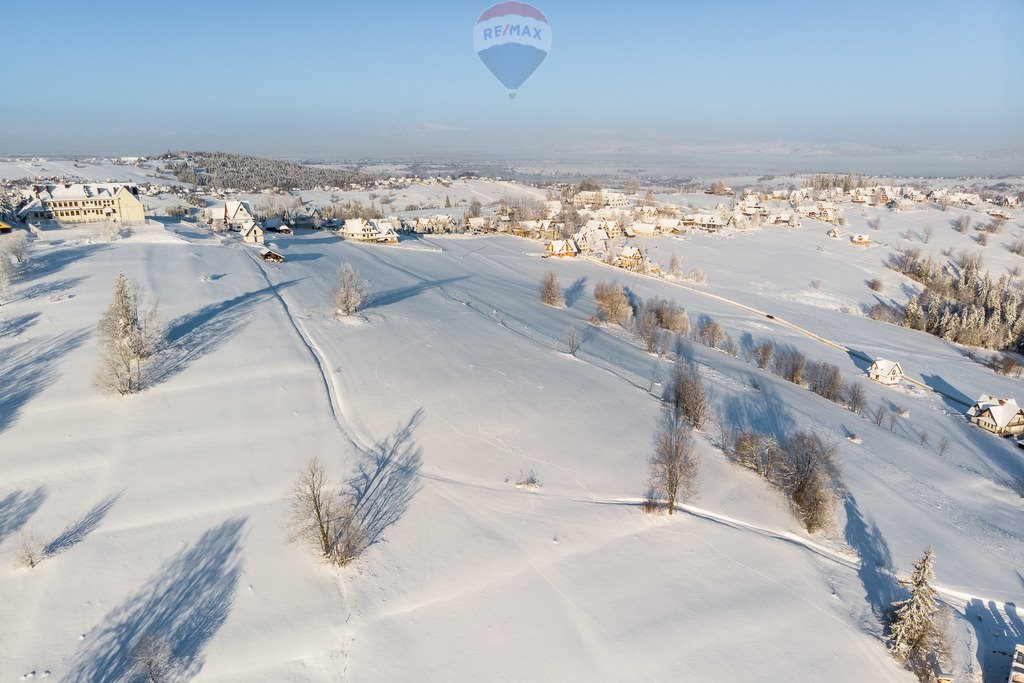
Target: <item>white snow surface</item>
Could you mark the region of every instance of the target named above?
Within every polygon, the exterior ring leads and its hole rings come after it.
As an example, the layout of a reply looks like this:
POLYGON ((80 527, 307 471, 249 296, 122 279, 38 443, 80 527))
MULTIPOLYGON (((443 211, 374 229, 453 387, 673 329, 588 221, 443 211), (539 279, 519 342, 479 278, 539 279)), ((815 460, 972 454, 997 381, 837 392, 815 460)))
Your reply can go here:
MULTIPOLYGON (((884 246, 863 250, 826 240, 821 223, 795 230, 767 228, 743 234, 638 240, 666 263, 673 250, 709 276, 698 291, 581 260, 541 260, 542 244, 510 237, 409 239, 397 248, 349 243, 316 232, 274 238, 287 263, 265 264, 236 238, 215 237, 190 224, 167 223, 165 238, 146 233, 104 244, 73 230, 34 239, 31 259, 0 312, 0 681, 48 670, 60 680, 119 680, 131 674, 128 652, 147 633, 168 637, 181 670, 206 680, 639 679, 670 680, 912 680, 887 654, 873 612, 899 597, 891 571, 906 573, 928 544, 934 548, 942 598, 957 611, 958 673, 995 680, 1007 644, 1023 640, 1024 500, 1012 489, 1024 482, 1024 452, 967 424, 956 401, 917 387, 905 394, 866 381, 867 362, 706 292, 764 311, 861 353, 899 360, 910 378, 960 397, 991 393, 1024 398, 1023 383, 996 375, 944 341, 840 310, 875 302, 863 279, 881 276, 890 295, 916 286, 883 268, 884 246), (870 400, 910 409, 892 432, 738 359, 693 343, 685 350, 705 372, 717 417, 768 432, 808 428, 837 443, 848 492, 833 533, 808 536, 777 492, 724 458, 713 426, 697 441, 702 458, 700 495, 674 516, 645 516, 638 507, 669 361, 647 354, 623 329, 587 326, 595 283, 615 278, 639 296, 672 298, 691 313, 713 315, 741 345, 768 337, 839 365, 847 379, 861 378, 870 400), (308 549, 287 542, 286 495, 306 459, 318 455, 338 483, 349 477, 358 455, 415 418, 409 441, 424 453, 411 505, 364 556, 343 570, 322 566, 308 549), (120 269, 159 299, 171 342, 152 387, 130 398, 104 396, 90 385, 98 354, 94 330, 120 269), (351 320, 336 321, 330 306, 333 277, 342 262, 353 262, 372 287, 366 307, 351 320), (18 534, 37 529, 53 552, 32 570, 14 567, 18 534), (566 289, 567 306, 557 310, 538 302, 538 282, 550 268, 566 289), (561 340, 569 324, 587 332, 576 358, 563 353, 561 340), (517 488, 515 481, 532 469, 542 486, 517 488), (935 445, 943 434, 952 444, 942 456, 935 445), (929 447, 917 444, 921 429, 931 434, 929 447)), ((937 226, 932 250, 968 237, 937 226)), ((894 242, 896 217, 882 231, 894 242)))

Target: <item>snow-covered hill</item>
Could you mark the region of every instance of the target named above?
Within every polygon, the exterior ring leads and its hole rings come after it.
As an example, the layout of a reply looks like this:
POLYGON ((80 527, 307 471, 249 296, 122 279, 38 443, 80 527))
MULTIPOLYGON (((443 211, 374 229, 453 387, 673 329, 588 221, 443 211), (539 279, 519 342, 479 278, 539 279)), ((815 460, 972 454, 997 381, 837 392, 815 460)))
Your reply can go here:
POLYGON ((1007 644, 1023 640, 1024 500, 1012 490, 1024 480, 1024 452, 969 426, 955 401, 914 386, 899 391, 865 383, 870 403, 907 407, 910 416, 889 430, 727 354, 692 343, 685 348, 710 383, 714 417, 735 426, 777 431, 807 428, 837 443, 847 489, 835 532, 810 537, 778 493, 722 456, 712 427, 700 441, 702 487, 681 515, 648 517, 637 505, 646 487, 647 462, 670 361, 648 354, 620 328, 588 326, 596 282, 617 279, 639 297, 669 297, 697 316, 711 314, 742 344, 768 337, 840 366, 847 380, 863 376, 864 361, 801 331, 858 351, 902 360, 911 378, 965 399, 986 392, 1024 397, 1021 382, 996 375, 941 339, 870 320, 859 309, 875 301, 863 279, 883 276, 892 292, 909 284, 882 268, 883 247, 860 251, 823 237, 816 228, 646 241, 653 257, 678 251, 687 266, 706 270, 709 284, 698 291, 586 261, 545 261, 538 243, 506 237, 409 239, 393 247, 351 244, 318 232, 273 239, 287 262, 267 265, 248 246, 172 223, 165 232, 101 244, 74 230, 35 241, 30 262, 0 313, 0 680, 47 673, 66 680, 119 680, 129 674, 129 651, 147 633, 167 636, 184 671, 208 680, 465 679, 910 680, 886 652, 874 614, 899 594, 891 571, 905 572, 928 544, 935 548, 941 596, 958 611, 959 673, 997 680, 1007 644), (410 506, 362 558, 341 571, 323 566, 304 548, 286 542, 286 495, 304 462, 315 454, 339 483, 350 475, 361 454, 394 434, 424 454, 410 506), (98 353, 94 330, 120 269, 159 299, 172 350, 160 358, 153 387, 127 399, 100 395, 90 384, 98 353), (330 308, 333 277, 342 262, 352 262, 372 286, 369 302, 353 320, 336 321, 330 308), (48 541, 53 554, 32 570, 13 567, 17 536, 32 527, 48 541), (564 310, 541 305, 537 285, 546 270, 555 270, 568 296, 564 310), (571 324, 587 332, 576 357, 564 353, 562 338, 571 324), (541 486, 515 486, 531 470, 541 486), (942 434, 951 444, 941 455, 935 445, 942 434), (737 304, 774 314, 772 321, 737 304))

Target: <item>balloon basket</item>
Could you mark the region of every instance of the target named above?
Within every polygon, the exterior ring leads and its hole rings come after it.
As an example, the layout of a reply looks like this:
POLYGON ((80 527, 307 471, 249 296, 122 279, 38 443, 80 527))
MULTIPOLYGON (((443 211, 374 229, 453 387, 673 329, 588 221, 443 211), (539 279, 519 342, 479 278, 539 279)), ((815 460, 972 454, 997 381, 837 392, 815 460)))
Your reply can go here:
POLYGON ((517 93, 513 92, 509 92, 508 95, 510 100, 515 100, 517 96, 517 93))

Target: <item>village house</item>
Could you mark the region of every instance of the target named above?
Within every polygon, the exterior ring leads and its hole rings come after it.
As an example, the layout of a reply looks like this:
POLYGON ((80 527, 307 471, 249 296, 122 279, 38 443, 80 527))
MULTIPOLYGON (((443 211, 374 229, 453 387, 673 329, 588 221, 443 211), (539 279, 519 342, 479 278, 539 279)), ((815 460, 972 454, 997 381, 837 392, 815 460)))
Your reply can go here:
POLYGON ((618 258, 618 265, 623 268, 629 270, 640 271, 644 269, 645 259, 643 252, 638 247, 627 245, 622 247, 621 251, 618 258))
POLYGON ((832 227, 827 232, 827 236, 834 239, 839 238, 841 234, 838 228, 832 227))
POLYGON ((656 223, 645 221, 639 221, 634 223, 630 226, 635 236, 644 237, 652 237, 660 232, 656 223))
POLYGON ((280 218, 271 218, 263 221, 263 226, 265 230, 282 234, 289 235, 293 234, 292 228, 280 218))
POLYGON ((579 253, 579 249, 573 240, 570 239, 566 240, 553 240, 546 245, 545 250, 547 256, 564 257, 574 257, 579 253))
POLYGON ((1014 399, 1006 398, 1000 399, 990 395, 982 395, 966 413, 972 423, 994 434, 1001 436, 1024 434, 1024 411, 1014 399))
POLYGON ((609 237, 606 231, 600 226, 599 220, 596 227, 592 227, 589 223, 574 234, 573 239, 576 243, 581 253, 591 253, 605 250, 609 237))
POLYGON ((23 221, 44 220, 54 220, 65 223, 80 223, 113 220, 126 224, 136 224, 145 222, 145 207, 139 197, 138 187, 134 185, 110 183, 102 184, 84 184, 65 183, 61 184, 36 185, 32 191, 32 201, 20 211, 19 216, 23 221))
POLYGON ((1002 201, 1002 206, 1005 208, 1018 208, 1020 205, 1020 200, 1018 196, 1014 196, 1010 195, 1005 197, 1002 201))
POLYGON ((870 246, 871 242, 871 236, 866 234, 854 234, 851 238, 851 242, 856 245, 863 246, 870 246))
POLYGON ((248 202, 233 200, 227 200, 222 207, 218 207, 211 209, 211 222, 219 220, 223 221, 224 225, 236 230, 256 220, 254 212, 248 202))
POLYGON ((240 233, 244 243, 264 244, 265 238, 265 230, 253 221, 250 221, 241 227, 240 233))
POLYGON ((356 241, 383 243, 395 243, 399 242, 397 232, 392 222, 384 219, 373 219, 368 221, 361 218, 345 219, 340 235, 345 239, 356 241))
POLYGON ((868 375, 870 379, 881 384, 890 386, 899 384, 905 376, 899 362, 887 360, 882 358, 876 358, 868 370, 868 375))
POLYGON ((12 226, 4 221, 0 221, 0 234, 6 234, 12 232, 12 226))

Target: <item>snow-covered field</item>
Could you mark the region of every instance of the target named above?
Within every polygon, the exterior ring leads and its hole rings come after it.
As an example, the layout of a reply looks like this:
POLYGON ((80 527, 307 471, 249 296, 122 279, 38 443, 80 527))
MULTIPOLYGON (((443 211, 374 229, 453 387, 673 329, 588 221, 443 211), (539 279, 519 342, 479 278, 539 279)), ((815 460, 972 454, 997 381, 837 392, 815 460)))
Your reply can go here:
MULTIPOLYGON (((587 326, 595 283, 616 278, 638 296, 675 299, 692 316, 713 315, 741 345, 769 337, 841 366, 847 380, 863 376, 865 362, 796 329, 804 328, 843 347, 900 360, 911 378, 965 400, 985 392, 1024 398, 1022 382, 998 376, 939 338, 873 321, 862 310, 877 300, 863 280, 879 276, 889 297, 902 301, 915 285, 883 267, 882 260, 904 230, 936 226, 929 250, 972 246, 945 224, 956 212, 888 213, 868 250, 825 237, 823 224, 640 241, 663 264, 673 251, 707 273, 707 286, 695 290, 589 262, 544 260, 537 242, 506 237, 409 239, 394 247, 351 244, 319 232, 272 239, 288 262, 268 265, 238 241, 175 222, 108 244, 81 230, 44 234, 0 314, 0 681, 48 674, 66 680, 120 680, 129 675, 128 652, 147 633, 167 636, 184 671, 209 680, 632 679, 679 680, 911 680, 886 652, 874 613, 900 595, 891 572, 905 573, 927 545, 934 546, 942 597, 957 611, 958 675, 1000 681, 1013 643, 1024 639, 1024 500, 1012 490, 1024 481, 1024 452, 967 424, 956 401, 911 385, 901 391, 863 382, 872 406, 885 401, 910 411, 892 431, 716 350, 694 344, 687 349, 708 380, 716 418, 768 431, 808 428, 838 444, 847 492, 833 533, 811 536, 802 530, 780 495, 717 451, 713 427, 703 437, 700 495, 675 516, 646 516, 639 508, 667 361, 648 354, 622 329, 587 326), (395 522, 357 563, 340 571, 320 565, 308 550, 287 542, 286 494, 306 460, 318 455, 338 483, 349 477, 360 456, 391 435, 423 454, 408 510, 394 499, 395 522), (159 359, 153 387, 127 399, 100 395, 90 384, 98 353, 94 331, 120 269, 159 299, 172 350, 159 359), (354 320, 337 321, 330 310, 333 276, 342 262, 353 262, 371 285, 371 299, 354 320), (13 567, 17 536, 34 528, 48 541, 51 555, 32 570, 13 567), (564 310, 541 305, 536 286, 550 268, 568 294, 564 310), (587 331, 576 358, 563 353, 562 335, 570 324, 587 331), (542 483, 534 489, 515 485, 532 470, 542 483), (941 456, 935 445, 943 434, 952 444, 941 456), (734 304, 771 312, 790 326, 734 304), (917 444, 921 429, 932 435, 927 448, 917 444)), ((1019 218, 985 248, 987 266, 1000 273, 1022 260, 999 246, 1021 229, 1019 218)), ((849 233, 866 231, 867 216, 848 211, 849 233)))

